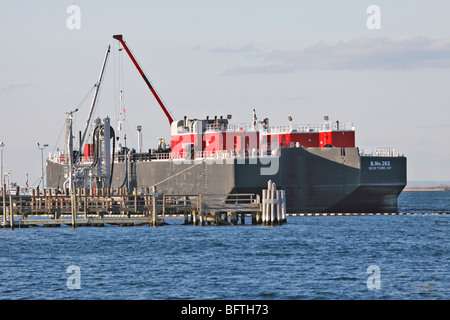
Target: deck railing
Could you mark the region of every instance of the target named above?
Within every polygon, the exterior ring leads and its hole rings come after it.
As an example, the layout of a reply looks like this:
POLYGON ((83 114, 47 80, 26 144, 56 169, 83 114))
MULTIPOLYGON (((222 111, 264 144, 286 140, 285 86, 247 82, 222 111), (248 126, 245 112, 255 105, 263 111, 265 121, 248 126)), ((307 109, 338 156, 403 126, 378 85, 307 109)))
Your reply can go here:
POLYGON ((389 157, 394 157, 395 155, 394 148, 390 147, 378 147, 373 150, 371 149, 361 149, 359 152, 360 156, 370 156, 389 157))

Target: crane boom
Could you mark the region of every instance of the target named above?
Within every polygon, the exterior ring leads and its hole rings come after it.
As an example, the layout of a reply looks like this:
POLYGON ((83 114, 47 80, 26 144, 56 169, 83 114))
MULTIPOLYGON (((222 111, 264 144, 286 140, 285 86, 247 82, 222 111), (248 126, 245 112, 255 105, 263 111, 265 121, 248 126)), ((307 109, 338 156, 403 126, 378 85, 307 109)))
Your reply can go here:
POLYGON ((80 140, 80 148, 74 163, 77 164, 82 151, 82 149, 85 139, 91 120, 92 116, 98 96, 99 91, 103 76, 107 61, 110 51, 110 45, 108 45, 104 60, 102 66, 98 81, 96 82, 95 87, 95 92, 92 101, 88 116, 88 118, 84 129, 82 137, 80 140))
POLYGON ((141 75, 152 93, 156 99, 168 119, 170 124, 173 122, 173 119, 166 108, 161 100, 153 87, 134 57, 123 39, 123 35, 114 35, 113 38, 119 41, 122 45, 128 54, 130 58, 141 75))

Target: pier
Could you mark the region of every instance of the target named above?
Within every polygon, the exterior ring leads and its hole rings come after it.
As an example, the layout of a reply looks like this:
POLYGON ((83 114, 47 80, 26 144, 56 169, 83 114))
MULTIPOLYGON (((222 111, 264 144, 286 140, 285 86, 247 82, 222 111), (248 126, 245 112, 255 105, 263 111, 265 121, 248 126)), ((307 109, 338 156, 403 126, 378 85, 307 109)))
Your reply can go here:
POLYGON ((37 226, 44 227, 59 227, 65 225, 75 227, 128 226, 161 226, 166 225, 165 217, 184 217, 184 225, 204 226, 211 225, 217 226, 250 225, 278 226, 287 222, 287 216, 315 217, 320 216, 342 216, 407 215, 430 215, 449 214, 445 212, 409 212, 405 213, 399 212, 336 213, 322 212, 300 213, 286 213, 286 198, 284 190, 278 190, 274 182, 268 180, 267 189, 262 191, 262 197, 256 194, 198 195, 170 195, 158 194, 156 188, 143 189, 139 191, 135 189, 131 191, 126 188, 104 188, 94 189, 78 188, 72 193, 67 190, 44 189, 41 193, 33 189, 30 195, 20 195, 18 188, 14 194, 8 194, 1 189, 0 204, 0 226, 4 228, 24 228, 37 226))
POLYGON ((210 225, 244 225, 248 216, 247 224, 259 224, 272 226, 279 225, 286 222, 286 209, 283 190, 276 190, 276 186, 269 181, 270 196, 262 200, 257 194, 197 195, 170 195, 158 194, 156 188, 147 188, 139 191, 135 189, 131 191, 126 188, 102 188, 98 189, 76 188, 73 192, 50 189, 46 189, 41 192, 32 189, 31 195, 20 195, 18 188, 14 195, 1 191, 0 204, 1 213, 0 226, 7 228, 25 228, 31 226, 56 227, 67 225, 72 227, 117 225, 122 226, 136 226, 149 225, 155 227, 165 225, 165 217, 170 216, 184 216, 184 224, 201 226, 210 225))

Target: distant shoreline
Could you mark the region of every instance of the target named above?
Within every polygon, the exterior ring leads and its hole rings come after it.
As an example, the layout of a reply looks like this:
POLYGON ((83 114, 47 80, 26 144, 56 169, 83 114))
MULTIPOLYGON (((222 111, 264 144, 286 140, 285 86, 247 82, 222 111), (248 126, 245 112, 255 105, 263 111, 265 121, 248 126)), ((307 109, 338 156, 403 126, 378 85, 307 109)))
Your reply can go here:
POLYGON ((450 190, 450 187, 406 187, 405 186, 404 191, 441 191, 450 190))

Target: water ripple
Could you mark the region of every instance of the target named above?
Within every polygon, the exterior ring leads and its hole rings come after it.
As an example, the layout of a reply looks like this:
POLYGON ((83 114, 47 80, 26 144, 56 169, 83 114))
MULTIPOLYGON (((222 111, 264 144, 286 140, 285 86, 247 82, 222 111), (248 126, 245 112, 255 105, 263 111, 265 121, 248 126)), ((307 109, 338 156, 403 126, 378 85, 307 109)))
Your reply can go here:
POLYGON ((445 215, 419 216, 289 217, 288 224, 274 228, 256 226, 212 227, 181 226, 179 222, 163 227, 121 228, 117 227, 91 228, 32 228, 0 231, 1 250, 0 255, 0 299, 238 299, 256 299, 261 300, 288 299, 449 299, 450 293, 449 248, 448 244, 449 216, 445 215), (81 273, 81 289, 74 290, 67 288, 67 266, 79 266, 81 273), (367 287, 368 274, 367 269, 371 264, 380 268, 381 289, 372 290, 367 287))

